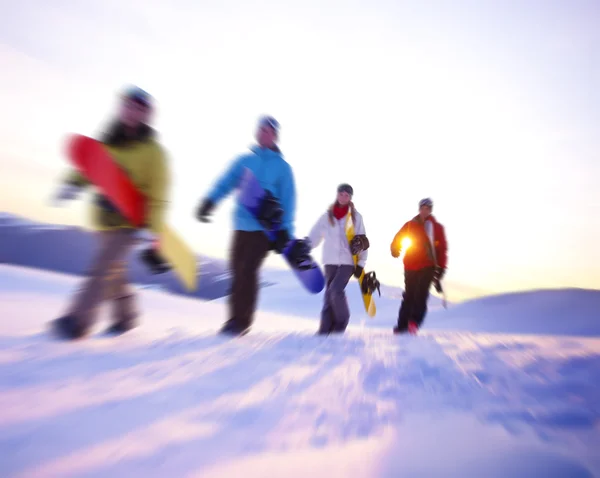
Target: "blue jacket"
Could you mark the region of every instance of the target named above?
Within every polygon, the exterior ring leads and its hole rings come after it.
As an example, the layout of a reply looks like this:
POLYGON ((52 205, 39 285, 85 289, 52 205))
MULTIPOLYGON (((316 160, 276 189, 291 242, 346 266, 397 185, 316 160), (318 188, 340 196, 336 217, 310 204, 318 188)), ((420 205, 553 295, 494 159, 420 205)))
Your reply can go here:
MULTIPOLYGON (((289 235, 293 237, 296 200, 295 186, 292 168, 283 158, 281 152, 257 146, 251 147, 251 153, 243 154, 237 158, 217 181, 207 196, 215 205, 233 191, 239 184, 245 167, 249 168, 254 174, 262 187, 269 190, 280 202, 283 212, 282 227, 288 231, 289 235)), ((260 224, 237 200, 234 211, 234 229, 248 231, 259 231, 264 229, 260 224)))

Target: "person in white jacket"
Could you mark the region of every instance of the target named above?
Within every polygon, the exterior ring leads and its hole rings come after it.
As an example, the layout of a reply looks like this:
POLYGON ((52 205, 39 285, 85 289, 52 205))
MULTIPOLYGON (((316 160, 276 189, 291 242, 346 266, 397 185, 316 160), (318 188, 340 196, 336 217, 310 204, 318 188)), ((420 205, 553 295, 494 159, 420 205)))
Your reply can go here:
POLYGON ((349 321, 350 315, 345 289, 353 274, 358 279, 364 268, 368 254, 367 250, 368 246, 363 218, 352 203, 353 189, 349 184, 341 184, 338 188, 336 201, 319 219, 310 232, 308 238, 312 249, 317 248, 323 240, 322 262, 325 267, 326 287, 318 334, 343 333, 346 329, 349 321), (346 235, 346 225, 350 216, 353 221, 355 237, 359 238, 358 242, 367 245, 358 254, 358 261, 355 267, 350 245, 346 235))

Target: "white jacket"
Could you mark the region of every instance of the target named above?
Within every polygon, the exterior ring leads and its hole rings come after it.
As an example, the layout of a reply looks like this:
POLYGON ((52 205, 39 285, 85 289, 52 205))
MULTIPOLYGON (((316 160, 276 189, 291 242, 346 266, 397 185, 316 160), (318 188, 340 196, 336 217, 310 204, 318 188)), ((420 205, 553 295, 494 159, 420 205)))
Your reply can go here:
MULTIPOLYGON (((333 226, 330 222, 329 213, 325 212, 316 223, 311 230, 308 237, 314 250, 324 240, 322 255, 322 263, 325 265, 354 265, 353 259, 350 249, 350 245, 347 239, 345 228, 348 215, 339 220, 333 217, 333 226)), ((363 219, 359 212, 355 208, 354 235, 366 235, 363 219)), ((365 250, 358 255, 358 265, 364 268, 369 251, 365 250)))

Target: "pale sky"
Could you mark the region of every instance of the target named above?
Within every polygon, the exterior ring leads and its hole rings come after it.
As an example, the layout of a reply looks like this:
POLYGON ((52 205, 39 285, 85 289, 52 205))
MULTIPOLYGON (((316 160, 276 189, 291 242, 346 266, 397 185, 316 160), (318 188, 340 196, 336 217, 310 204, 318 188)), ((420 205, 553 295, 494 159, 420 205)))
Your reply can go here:
MULTIPOLYGON (((230 161, 252 144, 256 120, 263 113, 273 114, 282 124, 281 149, 294 170, 298 193, 297 234, 303 236, 334 199, 337 184, 348 181, 355 188, 354 202, 364 218, 371 247, 367 270, 375 270, 384 284, 403 285, 403 265, 390 257, 389 245, 396 231, 417 212, 418 199, 428 196, 434 199, 434 215, 445 225, 449 244, 448 288, 451 299, 458 300, 486 293, 546 287, 600 287, 600 98, 600 4, 596 1, 312 1, 164 1, 152 0, 52 1, 0 1, 0 209, 42 220, 87 225, 85 205, 79 202, 62 209, 50 208, 47 201, 67 165, 61 151, 66 133, 96 134, 106 123, 115 107, 115 92, 130 82, 150 91, 158 101, 156 124, 171 160, 173 183, 170 221, 199 253, 226 257, 231 229, 231 198, 218 207, 213 225, 202 225, 193 218, 198 203, 230 161)), ((272 257, 268 263, 283 267, 279 257, 272 257)))

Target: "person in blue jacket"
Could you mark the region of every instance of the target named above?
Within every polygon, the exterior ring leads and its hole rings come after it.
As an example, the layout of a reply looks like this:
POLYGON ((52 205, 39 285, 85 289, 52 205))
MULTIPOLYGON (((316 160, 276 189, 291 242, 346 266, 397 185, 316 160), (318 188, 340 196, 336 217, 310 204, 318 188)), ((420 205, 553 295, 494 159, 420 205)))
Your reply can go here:
MULTIPOLYGON (((233 213, 234 231, 230 262, 232 274, 232 285, 229 300, 229 318, 221 329, 221 333, 233 335, 243 335, 248 332, 253 321, 258 295, 259 269, 270 250, 281 254, 289 240, 293 237, 296 202, 296 195, 294 177, 291 166, 285 161, 277 144, 280 129, 280 125, 273 117, 265 116, 259 120, 256 136, 257 144, 251 147, 251 151, 236 158, 201 202, 196 215, 201 222, 209 222, 209 217, 216 205, 238 187, 245 168, 249 168, 257 178, 263 188, 272 194, 271 207, 266 207, 262 218, 257 219, 237 200, 233 213), (274 241, 270 241, 264 231, 275 223, 280 223, 278 233, 274 241)), ((300 241, 290 255, 300 255, 304 253, 303 241, 300 241)))

